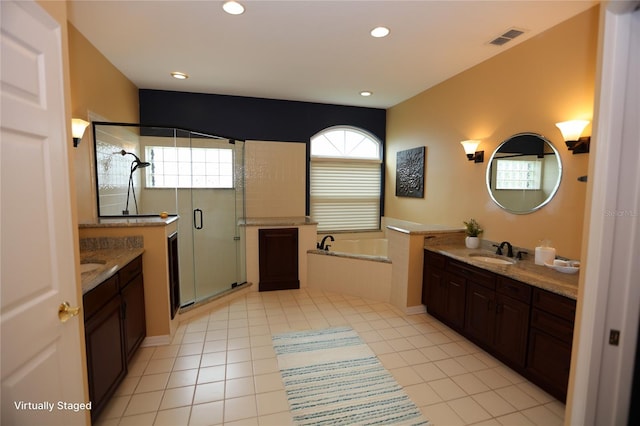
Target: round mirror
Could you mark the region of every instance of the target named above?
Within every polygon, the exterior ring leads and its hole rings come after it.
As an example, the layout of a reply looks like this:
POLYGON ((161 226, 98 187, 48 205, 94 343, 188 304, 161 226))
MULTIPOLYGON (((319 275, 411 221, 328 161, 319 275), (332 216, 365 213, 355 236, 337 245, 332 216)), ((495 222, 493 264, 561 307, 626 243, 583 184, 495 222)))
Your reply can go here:
POLYGON ((562 166, 559 154, 551 142, 541 135, 533 133, 519 133, 502 142, 493 154, 488 165, 486 177, 487 188, 492 199, 502 208, 512 213, 519 214, 526 214, 537 210, 549 202, 555 194, 560 184, 562 172, 562 166))

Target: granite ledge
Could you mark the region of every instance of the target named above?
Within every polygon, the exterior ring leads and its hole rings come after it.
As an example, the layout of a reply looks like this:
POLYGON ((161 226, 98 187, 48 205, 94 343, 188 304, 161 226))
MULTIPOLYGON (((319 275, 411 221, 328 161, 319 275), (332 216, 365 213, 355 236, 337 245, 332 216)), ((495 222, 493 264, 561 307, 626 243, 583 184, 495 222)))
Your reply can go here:
POLYGON ((386 257, 380 256, 347 253, 316 249, 307 250, 307 254, 313 254, 331 256, 355 259, 371 261, 383 263, 387 263, 392 264, 391 260, 386 257))
POLYGON ((178 220, 179 216, 175 215, 171 215, 166 218, 162 218, 159 216, 145 216, 113 217, 102 217, 92 221, 83 222, 78 225, 80 229, 95 228, 108 228, 131 227, 151 227, 166 226, 178 220))
POLYGON ((253 217, 240 219, 238 223, 241 226, 295 226, 316 225, 319 223, 310 219, 312 218, 306 216, 300 217, 253 217))
POLYGON ((425 235, 458 232, 464 231, 464 228, 435 224, 422 224, 410 222, 393 220, 386 224, 387 229, 402 233, 413 235, 425 235))
POLYGON ((575 274, 564 274, 541 265, 537 265, 531 260, 517 260, 515 264, 509 265, 502 265, 490 264, 474 259, 469 254, 476 253, 492 256, 496 255, 493 252, 480 249, 469 249, 463 246, 434 245, 432 246, 425 246, 424 249, 441 254, 465 263, 487 270, 506 277, 511 278, 542 289, 576 300, 578 291, 579 279, 579 272, 575 274))

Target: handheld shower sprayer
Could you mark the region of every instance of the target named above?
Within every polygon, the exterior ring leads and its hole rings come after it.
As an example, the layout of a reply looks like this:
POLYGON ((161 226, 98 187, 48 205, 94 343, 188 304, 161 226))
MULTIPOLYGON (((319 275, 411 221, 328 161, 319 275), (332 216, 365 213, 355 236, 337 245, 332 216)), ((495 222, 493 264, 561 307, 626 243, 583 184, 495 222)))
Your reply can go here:
POLYGON ((123 156, 130 155, 134 157, 134 159, 131 164, 127 194, 126 204, 125 208, 122 212, 123 215, 129 215, 129 211, 128 208, 130 193, 132 193, 136 210, 136 214, 138 214, 138 210, 137 201, 135 193, 135 187, 133 181, 133 174, 137 168, 145 168, 151 165, 151 163, 141 161, 139 157, 135 153, 128 152, 123 149, 123 150, 112 153, 115 155, 119 154, 123 156))
POLYGON ((147 162, 142 162, 139 157, 135 154, 130 152, 128 152, 123 149, 123 150, 112 153, 115 154, 119 154, 123 156, 128 155, 132 155, 134 158, 135 168, 143 168, 147 167, 151 165, 151 163, 147 162))

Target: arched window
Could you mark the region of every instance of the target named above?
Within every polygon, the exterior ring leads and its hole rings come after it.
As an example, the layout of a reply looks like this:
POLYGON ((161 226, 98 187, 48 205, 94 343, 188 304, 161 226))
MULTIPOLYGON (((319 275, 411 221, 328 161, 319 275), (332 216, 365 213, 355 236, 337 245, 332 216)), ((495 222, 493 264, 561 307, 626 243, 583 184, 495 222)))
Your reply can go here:
POLYGON ((311 138, 310 145, 310 182, 309 186, 310 212, 312 219, 318 222, 318 232, 379 230, 380 226, 380 206, 382 174, 382 143, 365 131, 351 127, 333 127, 324 130, 311 138))

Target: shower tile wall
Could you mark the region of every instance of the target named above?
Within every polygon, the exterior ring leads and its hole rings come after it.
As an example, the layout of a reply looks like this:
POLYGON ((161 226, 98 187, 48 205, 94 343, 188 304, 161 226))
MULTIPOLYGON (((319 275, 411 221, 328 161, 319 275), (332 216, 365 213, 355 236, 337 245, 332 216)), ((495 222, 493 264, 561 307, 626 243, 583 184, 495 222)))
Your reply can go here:
POLYGON ((302 143, 268 142, 262 141, 247 141, 245 145, 246 213, 248 217, 292 217, 305 215, 306 144, 302 143))

